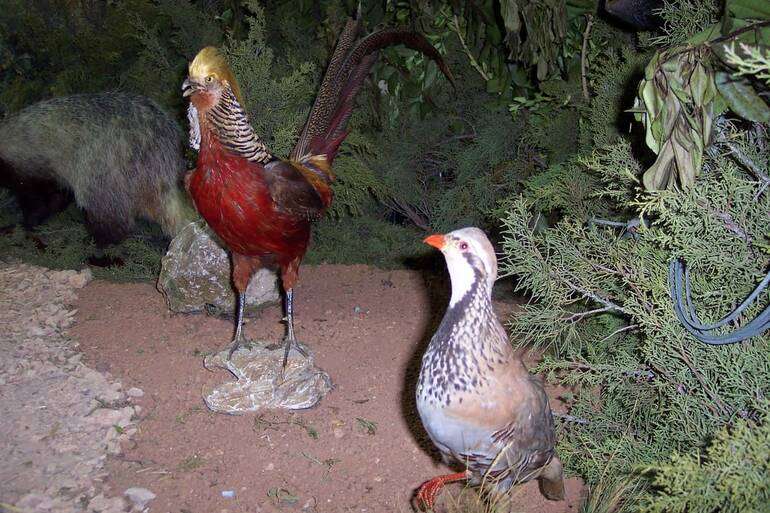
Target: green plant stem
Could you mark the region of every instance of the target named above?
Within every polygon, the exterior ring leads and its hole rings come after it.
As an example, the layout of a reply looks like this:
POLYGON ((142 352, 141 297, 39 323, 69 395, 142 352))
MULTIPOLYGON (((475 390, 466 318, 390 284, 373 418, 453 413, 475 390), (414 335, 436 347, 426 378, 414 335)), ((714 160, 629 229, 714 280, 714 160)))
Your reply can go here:
POLYGON ((478 72, 485 82, 489 81, 491 78, 482 68, 474 57, 463 36, 459 25, 459 21, 457 15, 453 15, 453 23, 450 23, 450 26, 457 35, 460 41, 464 51, 469 59, 471 66, 478 72))
POLYGON ((581 79, 583 96, 586 101, 590 101, 590 95, 588 87, 587 74, 587 62, 588 44, 590 39, 590 35, 593 24, 593 15, 589 13, 586 17, 587 21, 585 31, 584 29, 581 56, 581 79))

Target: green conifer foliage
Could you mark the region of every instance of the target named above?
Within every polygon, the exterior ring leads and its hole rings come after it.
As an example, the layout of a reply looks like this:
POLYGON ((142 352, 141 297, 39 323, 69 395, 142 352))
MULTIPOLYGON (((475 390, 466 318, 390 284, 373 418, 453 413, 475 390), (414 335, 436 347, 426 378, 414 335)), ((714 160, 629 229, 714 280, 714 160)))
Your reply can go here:
POLYGON ((266 19, 261 3, 256 0, 243 1, 246 12, 247 36, 243 39, 228 38, 225 48, 229 63, 241 87, 250 121, 256 132, 269 143, 271 150, 278 155, 288 155, 299 135, 297 128, 303 125, 309 112, 308 106, 313 100, 316 89, 316 69, 313 63, 292 61, 279 64, 275 58, 273 49, 266 42, 266 19))
MULTIPOLYGON (((770 420, 766 414, 759 423, 741 419, 735 422, 733 428, 721 428, 705 450, 692 452, 688 454, 674 453, 668 461, 645 468, 641 471, 650 477, 657 493, 646 498, 641 509, 642 513, 707 513, 718 511, 725 513, 764 513, 770 510, 770 460, 767 449, 770 444, 770 420)), ((767 412, 770 404, 765 403, 763 411, 767 412)))
MULTIPOLYGON (((769 511, 767 408, 770 395, 770 337, 765 333, 735 345, 706 346, 686 332, 675 315, 669 281, 669 263, 678 257, 685 262, 692 280, 692 299, 702 323, 720 320, 744 300, 770 269, 766 239, 770 231, 768 184, 770 158, 768 126, 746 114, 764 112, 767 87, 761 80, 767 68, 763 48, 770 40, 761 30, 745 31, 763 40, 753 46, 734 45, 727 55, 716 45, 734 37, 709 34, 707 79, 696 79, 698 60, 669 60, 667 56, 690 58, 705 38, 677 51, 669 48, 691 23, 714 23, 712 4, 683 2, 683 7, 704 11, 678 22, 672 17, 677 2, 666 2, 664 38, 657 39, 663 70, 696 86, 686 94, 660 80, 656 85, 692 107, 680 113, 690 121, 706 101, 720 100, 705 130, 699 158, 690 188, 649 191, 641 178, 654 159, 609 121, 621 119, 629 104, 621 82, 636 88, 634 77, 651 56, 633 46, 592 57, 588 75, 592 93, 589 105, 580 111, 585 132, 578 152, 559 160, 549 159, 545 170, 526 181, 524 193, 504 204, 501 273, 517 277, 520 288, 533 298, 511 319, 510 328, 521 345, 533 345, 547 350, 538 370, 572 391, 564 396, 570 413, 557 416, 560 433, 560 453, 567 469, 584 477, 593 491, 583 510, 664 512, 769 511), (533 230, 531 216, 539 210, 558 220, 545 230, 533 230), (748 80, 738 78, 734 71, 750 76, 748 80), (719 72, 731 80, 719 83, 719 72), (629 490, 623 501, 618 490, 629 490), (712 92, 705 101, 704 86, 712 92)), ((728 33, 764 17, 761 4, 736 0, 728 5, 728 13, 742 7, 754 18, 724 24, 728 33)), ((743 326, 769 305, 767 292, 725 332, 743 326)), ((673 130, 656 133, 660 147, 678 136, 673 130)))
MULTIPOLYGON (((586 225, 587 218, 569 217, 539 235, 529 228, 530 203, 526 200, 515 201, 505 221, 503 273, 516 275, 535 300, 513 319, 511 327, 522 344, 531 343, 556 349, 555 354, 546 357, 540 369, 564 384, 580 387, 570 414, 586 422, 563 424, 562 447, 567 466, 592 480, 598 479, 610 457, 617 466, 631 471, 636 464, 654 462, 675 449, 685 452, 706 443, 717 427, 727 425, 736 417, 758 418, 762 402, 770 393, 770 345, 766 337, 758 337, 747 343, 721 347, 706 346, 687 335, 675 317, 667 283, 668 263, 674 255, 686 259, 694 279, 694 298, 705 323, 720 317, 746 296, 763 275, 768 262, 749 241, 762 240, 770 226, 766 214, 770 199, 753 200, 760 186, 722 156, 714 166, 720 168, 687 194, 670 192, 655 195, 646 203, 647 215, 658 219, 654 225, 625 238, 616 228, 586 225)), ((607 184, 606 190, 617 190, 624 175, 596 160, 591 164, 618 178, 607 184)), ((746 316, 757 314, 757 307, 746 316)))
POLYGON ((121 89, 148 95, 170 109, 181 107, 183 102, 179 89, 188 61, 202 46, 219 44, 222 39, 222 27, 213 8, 214 3, 183 0, 119 0, 107 2, 100 0, 4 0, 0 13, 0 113, 15 111, 42 99, 78 93, 121 89))

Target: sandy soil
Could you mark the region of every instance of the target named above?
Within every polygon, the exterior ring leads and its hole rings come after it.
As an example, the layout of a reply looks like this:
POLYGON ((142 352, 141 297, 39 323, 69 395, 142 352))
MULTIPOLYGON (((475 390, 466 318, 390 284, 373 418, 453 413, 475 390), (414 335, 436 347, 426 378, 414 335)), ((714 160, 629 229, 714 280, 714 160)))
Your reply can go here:
MULTIPOLYGON (((116 284, 94 281, 79 293, 77 321, 69 333, 78 340, 86 363, 121 380, 123 386, 143 389, 144 395, 133 400, 140 407, 138 431, 119 456, 109 458, 107 484, 115 495, 130 487, 146 487, 158 495, 149 505, 150 511, 183 513, 305 511, 328 512, 407 512, 414 489, 427 479, 447 471, 423 433, 413 402, 414 383, 419 367, 419 359, 445 308, 448 285, 442 275, 434 279, 413 271, 381 271, 362 266, 332 266, 304 267, 295 297, 298 337, 315 351, 318 365, 331 374, 336 387, 317 408, 299 413, 272 412, 237 417, 214 414, 206 410, 201 398, 202 387, 232 379, 227 372, 209 372, 202 367, 202 353, 221 349, 232 336, 232 321, 199 315, 170 315, 160 294, 150 284, 116 284)), ((572 478, 567 483, 568 501, 554 503, 543 500, 534 482, 515 488, 516 511, 549 513, 577 511, 582 485, 572 478)), ((247 337, 278 341, 284 332, 279 307, 270 307, 246 324, 247 337)))

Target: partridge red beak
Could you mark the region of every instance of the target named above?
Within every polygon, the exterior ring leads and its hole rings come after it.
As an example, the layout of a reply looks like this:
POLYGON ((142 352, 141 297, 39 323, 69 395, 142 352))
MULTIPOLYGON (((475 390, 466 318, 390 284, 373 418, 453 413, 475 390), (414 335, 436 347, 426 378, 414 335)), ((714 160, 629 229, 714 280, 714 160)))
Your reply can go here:
POLYGON ((423 242, 436 248, 440 250, 444 247, 445 243, 445 239, 444 235, 439 234, 435 234, 427 237, 423 240, 423 242))

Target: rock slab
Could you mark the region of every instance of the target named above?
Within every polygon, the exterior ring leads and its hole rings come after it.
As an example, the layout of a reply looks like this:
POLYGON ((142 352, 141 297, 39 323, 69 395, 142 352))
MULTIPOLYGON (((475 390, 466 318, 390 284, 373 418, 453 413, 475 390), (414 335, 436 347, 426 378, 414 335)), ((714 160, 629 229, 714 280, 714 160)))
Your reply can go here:
POLYGON ((300 345, 308 356, 303 356, 293 348, 290 352, 283 378, 280 376, 284 352, 283 346, 274 349, 268 348, 267 343, 253 342, 247 347, 242 347, 228 360, 228 349, 204 358, 204 366, 208 369, 222 368, 228 370, 236 377, 236 381, 223 384, 204 391, 204 400, 208 408, 215 412, 235 415, 267 409, 282 409, 295 410, 312 408, 332 389, 332 381, 328 374, 314 365, 313 355, 306 346, 300 345))
MULTIPOLYGON (((231 284, 231 264, 229 255, 217 242, 204 221, 197 221, 186 226, 172 241, 166 254, 162 259, 157 287, 164 295, 170 310, 180 313, 208 312, 218 315, 232 315, 236 302, 236 295, 231 284)), ((253 314, 263 307, 278 302, 280 298, 276 273, 267 269, 262 269, 253 276, 247 289, 245 315, 253 314)))

